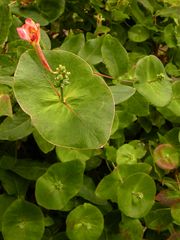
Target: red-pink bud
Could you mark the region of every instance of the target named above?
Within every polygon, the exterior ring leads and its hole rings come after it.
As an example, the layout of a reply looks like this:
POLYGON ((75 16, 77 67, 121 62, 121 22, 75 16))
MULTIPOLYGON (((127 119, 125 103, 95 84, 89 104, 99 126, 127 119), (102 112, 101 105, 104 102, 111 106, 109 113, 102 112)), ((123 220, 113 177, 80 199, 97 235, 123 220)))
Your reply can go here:
POLYGON ((21 27, 17 28, 17 32, 18 32, 20 38, 27 41, 31 44, 39 44, 40 38, 40 27, 39 23, 35 23, 31 18, 27 18, 25 21, 25 24, 21 27))

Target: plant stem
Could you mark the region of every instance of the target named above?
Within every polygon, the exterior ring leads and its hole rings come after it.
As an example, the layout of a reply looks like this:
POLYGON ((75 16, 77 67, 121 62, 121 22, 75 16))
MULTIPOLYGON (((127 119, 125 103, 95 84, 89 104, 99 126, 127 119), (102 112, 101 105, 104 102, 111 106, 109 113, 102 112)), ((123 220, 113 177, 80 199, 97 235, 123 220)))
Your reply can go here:
POLYGON ((63 88, 64 87, 60 86, 61 98, 61 102, 64 103, 64 97, 63 88))
POLYGON ((53 71, 49 65, 47 61, 41 48, 39 44, 33 44, 33 46, 42 64, 49 72, 53 72, 53 71))

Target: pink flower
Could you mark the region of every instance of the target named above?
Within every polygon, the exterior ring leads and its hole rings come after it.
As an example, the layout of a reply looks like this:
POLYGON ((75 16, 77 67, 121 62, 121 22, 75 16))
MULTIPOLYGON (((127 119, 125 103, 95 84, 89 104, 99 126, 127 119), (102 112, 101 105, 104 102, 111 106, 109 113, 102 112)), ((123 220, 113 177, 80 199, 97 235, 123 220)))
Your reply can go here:
POLYGON ((38 44, 40 40, 40 27, 39 23, 35 23, 31 18, 27 18, 25 21, 25 24, 21 27, 17 28, 17 32, 18 32, 20 38, 29 42, 29 43, 35 45, 33 44, 38 44))
POLYGON ((27 18, 25 21, 25 24, 21 27, 17 28, 17 32, 18 32, 20 38, 29 42, 34 48, 42 64, 48 71, 53 72, 46 59, 42 50, 40 46, 40 25, 39 23, 35 23, 31 18, 27 18))

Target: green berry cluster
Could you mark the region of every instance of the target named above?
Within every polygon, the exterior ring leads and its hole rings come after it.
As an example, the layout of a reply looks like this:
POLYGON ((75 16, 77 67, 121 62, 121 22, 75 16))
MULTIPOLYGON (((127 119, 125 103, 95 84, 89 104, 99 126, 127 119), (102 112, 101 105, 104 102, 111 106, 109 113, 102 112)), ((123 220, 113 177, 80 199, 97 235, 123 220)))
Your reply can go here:
POLYGON ((54 74, 56 74, 56 78, 55 76, 54 81, 53 83, 56 88, 60 87, 63 88, 70 83, 69 81, 69 77, 71 73, 66 70, 66 67, 60 64, 56 69, 56 71, 54 71, 54 74))

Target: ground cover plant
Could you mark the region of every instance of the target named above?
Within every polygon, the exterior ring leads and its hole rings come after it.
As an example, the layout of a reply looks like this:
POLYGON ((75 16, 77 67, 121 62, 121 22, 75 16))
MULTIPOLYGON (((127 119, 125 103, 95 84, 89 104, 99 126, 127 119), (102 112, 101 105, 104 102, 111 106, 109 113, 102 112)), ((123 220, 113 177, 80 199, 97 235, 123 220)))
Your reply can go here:
POLYGON ((26 0, 0 0, 0 7, 0 212, 0 239, 9 240, 126 240, 180 240, 180 176, 179 172, 180 144, 180 7, 179 0, 26 0))

